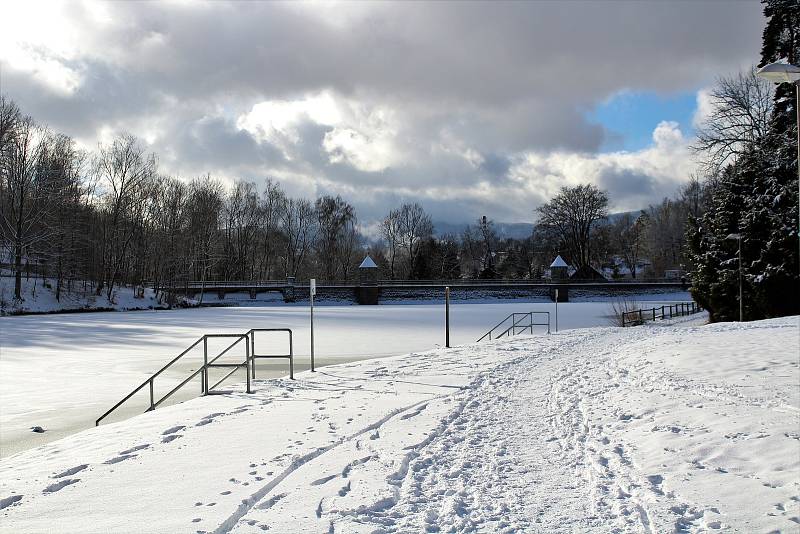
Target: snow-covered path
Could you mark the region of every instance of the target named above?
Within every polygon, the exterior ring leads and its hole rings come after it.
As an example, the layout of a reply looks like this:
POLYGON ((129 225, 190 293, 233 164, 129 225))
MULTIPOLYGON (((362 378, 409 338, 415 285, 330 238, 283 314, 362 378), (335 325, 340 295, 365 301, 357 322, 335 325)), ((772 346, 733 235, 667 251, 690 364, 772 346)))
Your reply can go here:
POLYGON ((327 367, 321 373, 301 373, 298 380, 258 381, 254 396, 237 391, 198 399, 119 423, 90 430, 0 461, 0 529, 4 532, 325 532, 576 532, 769 531, 796 532, 800 525, 800 330, 797 317, 738 325, 585 329, 327 367))

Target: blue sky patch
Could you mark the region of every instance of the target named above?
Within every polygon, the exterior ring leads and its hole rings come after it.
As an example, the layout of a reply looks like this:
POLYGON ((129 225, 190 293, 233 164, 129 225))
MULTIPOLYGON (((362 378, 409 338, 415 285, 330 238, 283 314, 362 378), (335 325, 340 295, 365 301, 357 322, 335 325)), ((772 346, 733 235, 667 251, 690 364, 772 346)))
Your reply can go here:
POLYGON ((648 92, 640 92, 622 91, 603 102, 586 115, 591 122, 599 123, 612 132, 606 139, 601 147, 601 151, 605 152, 622 150, 635 151, 646 147, 652 144, 652 132, 661 121, 676 121, 685 137, 693 136, 692 118, 696 109, 696 91, 665 95, 648 92))

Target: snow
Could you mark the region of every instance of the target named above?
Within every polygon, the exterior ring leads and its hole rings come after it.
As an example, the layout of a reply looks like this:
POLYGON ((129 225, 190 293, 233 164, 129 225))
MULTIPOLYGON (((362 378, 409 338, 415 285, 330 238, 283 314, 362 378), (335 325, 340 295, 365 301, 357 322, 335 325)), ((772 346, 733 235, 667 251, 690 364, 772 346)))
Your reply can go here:
POLYGON ((511 532, 796 531, 800 522, 800 402, 798 358, 798 317, 739 324, 648 326, 633 328, 587 328, 341 364, 298 374, 296 382, 284 379, 257 380, 252 396, 235 387, 225 394, 203 397, 94 429, 0 460, 0 519, 7 532, 67 531, 72 532, 152 532, 511 532))
POLYGON ((143 298, 136 297, 133 287, 120 287, 113 290, 112 300, 108 299, 105 292, 97 296, 90 288, 86 293, 82 289, 82 282, 74 282, 74 292, 62 291, 60 301, 56 297, 56 280, 33 277, 29 279, 23 278, 22 291, 23 302, 14 302, 14 277, 7 274, 0 274, 0 313, 5 314, 28 313, 50 313, 77 310, 142 310, 167 307, 158 301, 153 290, 144 288, 143 298))
POLYGON ((568 264, 564 261, 560 255, 558 255, 555 259, 550 266, 551 268, 558 267, 568 267, 568 264))
MULTIPOLYGON (((253 328, 293 328, 297 369, 307 368, 310 356, 308 306, 283 304, 275 306, 219 308, 2 317, 0 321, 0 457, 43 444, 93 426, 94 420, 205 333, 241 333, 253 328), (31 432, 33 426, 43 427, 44 433, 31 432)), ((320 305, 315 312, 316 362, 320 365, 427 350, 444 343, 444 306, 429 304, 406 304, 398 305, 362 306, 320 305)), ((451 305, 451 343, 471 343, 512 312, 550 311, 555 324, 554 304, 519 301, 462 302, 451 305)), ((606 302, 575 302, 558 304, 558 324, 560 329, 607 325, 610 304, 606 302)), ((202 347, 198 347, 155 382, 156 395, 164 395, 202 363, 202 347)), ((141 392, 115 414, 112 421, 143 412, 148 405, 147 391, 141 392)), ((269 364, 260 359, 257 377, 275 377, 289 374, 285 360, 269 364)), ((264 352, 286 353, 284 337, 276 335, 273 342, 265 336, 264 352)), ((199 384, 178 392, 175 401, 197 396, 199 384)), ((648 298, 686 300, 686 294, 642 296, 648 298)))
POLYGON ((369 255, 368 254, 359 266, 359 269, 365 268, 372 269, 377 269, 378 267, 369 255))

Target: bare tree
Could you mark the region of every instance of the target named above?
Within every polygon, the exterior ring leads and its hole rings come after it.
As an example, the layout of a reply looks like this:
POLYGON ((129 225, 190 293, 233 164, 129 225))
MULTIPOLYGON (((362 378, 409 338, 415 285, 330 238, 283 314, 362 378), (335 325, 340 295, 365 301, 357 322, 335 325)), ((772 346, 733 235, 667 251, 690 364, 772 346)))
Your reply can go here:
POLYGON ((110 145, 100 146, 96 161, 97 170, 104 188, 102 228, 102 256, 101 279, 97 289, 99 295, 105 287, 108 300, 112 299, 114 285, 122 268, 126 253, 135 233, 135 223, 143 211, 150 183, 154 179, 156 167, 155 156, 146 154, 144 149, 135 137, 129 134, 121 134, 113 140, 110 145))
POLYGON ((710 111, 697 130, 697 140, 693 147, 695 151, 701 153, 707 170, 712 174, 744 152, 748 146, 758 139, 764 136, 768 129, 773 105, 773 90, 771 82, 760 79, 753 70, 733 76, 719 78, 709 94, 710 111))
POLYGON ((161 187, 155 192, 149 207, 151 211, 150 219, 156 231, 157 242, 153 252, 153 279, 154 287, 173 287, 185 256, 189 253, 186 243, 187 212, 189 201, 189 189, 183 181, 163 175, 159 180, 161 187))
POLYGON ((10 141, 19 124, 23 119, 19 109, 14 102, 0 94, 0 154, 10 141))
POLYGON ((607 217, 608 196, 594 185, 587 184, 574 187, 562 187, 558 195, 537 209, 539 216, 538 225, 542 227, 556 232, 566 248, 570 260, 577 269, 589 265, 591 256, 590 243, 590 238, 593 226, 596 222, 607 217))
POLYGON ((317 215, 318 229, 316 244, 317 255, 323 268, 323 275, 328 280, 333 280, 337 275, 337 270, 343 266, 340 260, 342 249, 352 245, 352 241, 345 239, 351 236, 355 226, 355 208, 340 197, 324 196, 316 200, 315 209, 317 215))
POLYGON ((237 181, 227 199, 225 210, 226 253, 228 259, 227 266, 230 271, 226 277, 232 277, 236 279, 255 278, 255 260, 256 248, 255 244, 256 234, 259 228, 259 219, 261 215, 259 209, 259 199, 255 184, 251 182, 237 181))
POLYGON ((635 217, 628 213, 624 213, 614 224, 612 230, 613 241, 617 249, 630 272, 633 279, 637 277, 637 270, 638 264, 645 250, 645 234, 649 220, 647 213, 642 213, 635 217))
POLYGON ((259 206, 262 244, 259 271, 261 279, 269 279, 273 273, 273 269, 277 264, 276 252, 283 246, 284 237, 281 232, 280 225, 281 214, 286 202, 286 196, 277 183, 268 180, 259 206))
POLYGON ((389 272, 391 280, 396 278, 396 262, 401 240, 400 210, 391 210, 381 223, 381 235, 386 240, 389 258, 389 272))
POLYGON ((400 242, 406 253, 407 257, 407 278, 410 278, 420 246, 421 242, 432 235, 433 231, 433 225, 430 217, 418 203, 412 204, 405 204, 400 208, 399 215, 400 242))
POLYGON ((482 267, 480 275, 483 278, 494 278, 496 275, 494 258, 495 252, 495 244, 497 240, 497 236, 494 227, 494 222, 483 215, 478 221, 477 228, 482 240, 484 248, 484 252, 482 262, 482 267))
POLYGON ((188 230, 191 237, 191 270, 199 273, 201 280, 200 304, 202 304, 204 296, 205 284, 211 269, 221 258, 217 253, 218 244, 221 237, 220 230, 220 220, 224 207, 224 189, 221 183, 212 179, 209 175, 204 178, 195 180, 190 184, 187 216, 188 220, 188 230))
POLYGON ((21 282, 23 257, 33 254, 34 248, 49 236, 49 228, 42 224, 51 201, 47 188, 47 160, 43 157, 51 140, 49 132, 35 124, 31 118, 26 117, 20 120, 12 132, 8 133, 3 149, 0 176, 2 183, 3 208, 0 220, 3 238, 11 249, 14 260, 15 280, 15 300, 22 300, 21 282))
POLYGON ((41 155, 42 180, 46 181, 44 188, 48 197, 48 207, 41 223, 47 227, 48 238, 40 251, 41 256, 49 261, 51 274, 56 278, 55 299, 60 300, 65 279, 73 275, 76 268, 76 254, 82 249, 85 242, 85 225, 83 203, 85 192, 83 179, 87 157, 86 153, 76 148, 73 140, 65 135, 52 135, 41 155))
POLYGON ((297 277, 306 257, 315 235, 315 216, 314 209, 309 201, 304 199, 288 199, 284 204, 281 214, 281 227, 286 239, 285 271, 287 276, 297 277))

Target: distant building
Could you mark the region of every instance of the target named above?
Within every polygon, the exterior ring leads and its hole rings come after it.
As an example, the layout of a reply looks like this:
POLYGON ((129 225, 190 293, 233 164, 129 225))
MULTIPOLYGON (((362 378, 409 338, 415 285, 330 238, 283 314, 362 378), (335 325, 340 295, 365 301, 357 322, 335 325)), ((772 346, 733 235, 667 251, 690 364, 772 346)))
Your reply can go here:
POLYGON ((553 280, 565 280, 569 278, 569 266, 563 259, 559 254, 555 259, 550 266, 550 278, 553 280))
POLYGON ((379 269, 376 264, 368 254, 359 266, 359 287, 356 288, 356 298, 358 303, 364 305, 378 305, 380 290, 377 286, 379 269))
POLYGON ((367 255, 359 266, 359 279, 361 285, 377 285, 378 273, 378 267, 369 255, 367 255))
POLYGON ((589 265, 586 265, 576 270, 570 277, 573 280, 600 281, 607 281, 607 279, 603 273, 599 270, 589 265))

